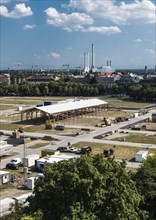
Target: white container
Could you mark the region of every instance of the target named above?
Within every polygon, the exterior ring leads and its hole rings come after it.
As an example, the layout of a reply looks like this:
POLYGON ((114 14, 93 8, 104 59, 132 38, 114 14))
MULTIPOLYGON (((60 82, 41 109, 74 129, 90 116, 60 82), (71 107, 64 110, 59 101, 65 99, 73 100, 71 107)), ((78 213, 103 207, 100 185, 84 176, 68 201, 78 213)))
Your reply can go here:
POLYGON ((18 111, 22 111, 23 109, 23 107, 22 106, 18 106, 17 109, 18 111))
POLYGON ((139 116, 139 115, 138 111, 137 113, 134 113, 134 116, 135 118, 139 116))
POLYGON ((29 155, 25 158, 23 158, 23 166, 27 167, 31 167, 35 165, 35 160, 39 159, 40 156, 37 154, 33 154, 29 155))
POLYGON ((34 188, 36 177, 29 177, 27 180, 27 188, 33 190, 34 188))
POLYGON ((137 152, 135 156, 135 161, 137 162, 141 162, 146 159, 148 155, 148 151, 144 151, 142 150, 138 152, 137 152))

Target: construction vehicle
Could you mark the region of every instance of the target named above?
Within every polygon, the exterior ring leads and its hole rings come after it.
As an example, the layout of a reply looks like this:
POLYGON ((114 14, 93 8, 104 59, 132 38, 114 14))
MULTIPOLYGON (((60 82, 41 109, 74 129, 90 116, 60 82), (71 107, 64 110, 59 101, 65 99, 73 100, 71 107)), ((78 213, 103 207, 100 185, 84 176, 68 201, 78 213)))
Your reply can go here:
POLYGON ((111 126, 112 121, 109 119, 104 118, 103 122, 101 123, 96 124, 96 127, 100 127, 111 126))
POLYGON ((109 119, 104 117, 103 120, 105 124, 105 126, 111 126, 112 121, 109 119))

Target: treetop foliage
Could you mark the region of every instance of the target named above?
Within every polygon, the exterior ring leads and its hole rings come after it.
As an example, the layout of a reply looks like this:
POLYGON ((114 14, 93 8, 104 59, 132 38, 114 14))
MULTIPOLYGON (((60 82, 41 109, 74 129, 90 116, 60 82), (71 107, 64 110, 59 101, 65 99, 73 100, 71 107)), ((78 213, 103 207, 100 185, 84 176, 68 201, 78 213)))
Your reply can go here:
POLYGON ((97 155, 95 156, 86 156, 76 159, 65 161, 48 166, 45 172, 45 177, 38 180, 34 190, 34 195, 28 199, 30 212, 33 212, 39 208, 43 211, 43 219, 59 219, 65 220, 70 219, 76 220, 91 219, 123 220, 146 219, 145 213, 138 208, 142 198, 138 193, 134 182, 126 171, 117 163, 111 159, 109 160, 104 159, 103 155, 97 155))

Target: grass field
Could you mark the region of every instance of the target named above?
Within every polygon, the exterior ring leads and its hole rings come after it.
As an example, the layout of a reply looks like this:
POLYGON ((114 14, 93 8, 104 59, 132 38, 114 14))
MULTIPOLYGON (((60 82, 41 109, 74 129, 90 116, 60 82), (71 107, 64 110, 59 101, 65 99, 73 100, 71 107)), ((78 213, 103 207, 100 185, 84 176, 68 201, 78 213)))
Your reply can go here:
POLYGON ((15 109, 16 107, 16 105, 12 105, 14 104, 10 105, 6 105, 8 104, 4 105, 0 103, 0 111, 11 109, 15 109))
MULTIPOLYGON (((67 99, 71 99, 75 97, 65 97, 67 96, 62 97, 56 96, 57 97, 52 97, 46 96, 48 97, 1 97, 0 101, 1 105, 4 104, 22 105, 26 105, 27 106, 39 104, 43 103, 46 100, 54 102, 57 101, 61 101, 67 99)), ((151 103, 134 102, 122 99, 123 98, 107 98, 103 97, 102 99, 101 97, 99 98, 105 101, 108 101, 109 104, 114 106, 127 107, 142 108, 151 104, 151 103)), ((77 97, 80 98, 86 98, 84 97, 77 97)))
POLYGON ((49 97, 1 97, 0 102, 1 106, 3 104, 8 104, 23 105, 28 105, 26 106, 32 105, 41 104, 45 101, 47 100, 50 101, 54 102, 59 101, 61 101, 67 99, 71 99, 75 97, 51 97, 47 96, 49 97))
MULTIPOLYGON (((144 149, 145 150, 147 149, 145 148, 130 147, 126 146, 116 145, 114 149, 114 145, 108 145, 107 143, 107 145, 99 143, 85 142, 79 142, 71 146, 80 148, 84 146, 90 146, 92 149, 92 153, 95 154, 103 153, 103 150, 109 148, 113 148, 115 151, 115 158, 117 159, 121 159, 132 160, 135 156, 135 154, 139 151, 144 149)), ((156 153, 156 150, 154 149, 148 149, 149 153, 156 153)))
POLYGON ((74 128, 66 128, 62 131, 59 131, 54 129, 50 130, 47 130, 46 131, 44 123, 43 125, 25 125, 21 124, 9 123, 2 123, 1 121, 0 125, 0 129, 3 130, 15 130, 21 128, 19 127, 23 127, 25 133, 26 132, 35 132, 39 133, 54 134, 62 134, 71 133, 69 134, 80 132, 80 129, 74 128))
MULTIPOLYGON (((130 134, 126 136, 124 136, 126 142, 140 143, 149 144, 156 144, 156 136, 152 135, 148 135, 148 136, 144 134, 130 134)), ((111 140, 120 141, 121 139, 121 137, 118 137, 111 140)))

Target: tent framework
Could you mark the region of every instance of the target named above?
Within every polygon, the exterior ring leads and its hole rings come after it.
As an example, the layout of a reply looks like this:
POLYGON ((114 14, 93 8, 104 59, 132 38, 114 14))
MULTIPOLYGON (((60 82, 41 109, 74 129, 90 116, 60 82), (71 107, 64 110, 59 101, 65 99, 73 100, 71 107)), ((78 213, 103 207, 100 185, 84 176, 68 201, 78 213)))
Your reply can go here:
POLYGON ((103 104, 98 104, 90 106, 83 107, 83 108, 78 106, 74 109, 56 111, 54 112, 49 112, 44 108, 39 108, 35 107, 30 109, 24 110, 21 113, 21 121, 27 120, 31 120, 36 119, 43 118, 46 120, 52 120, 50 121, 54 124, 59 121, 63 121, 65 125, 65 122, 69 123, 68 122, 68 120, 73 119, 73 124, 76 117, 77 118, 81 118, 82 121, 88 115, 97 115, 97 112, 102 111, 108 109, 108 104, 107 102, 103 102, 103 104))

